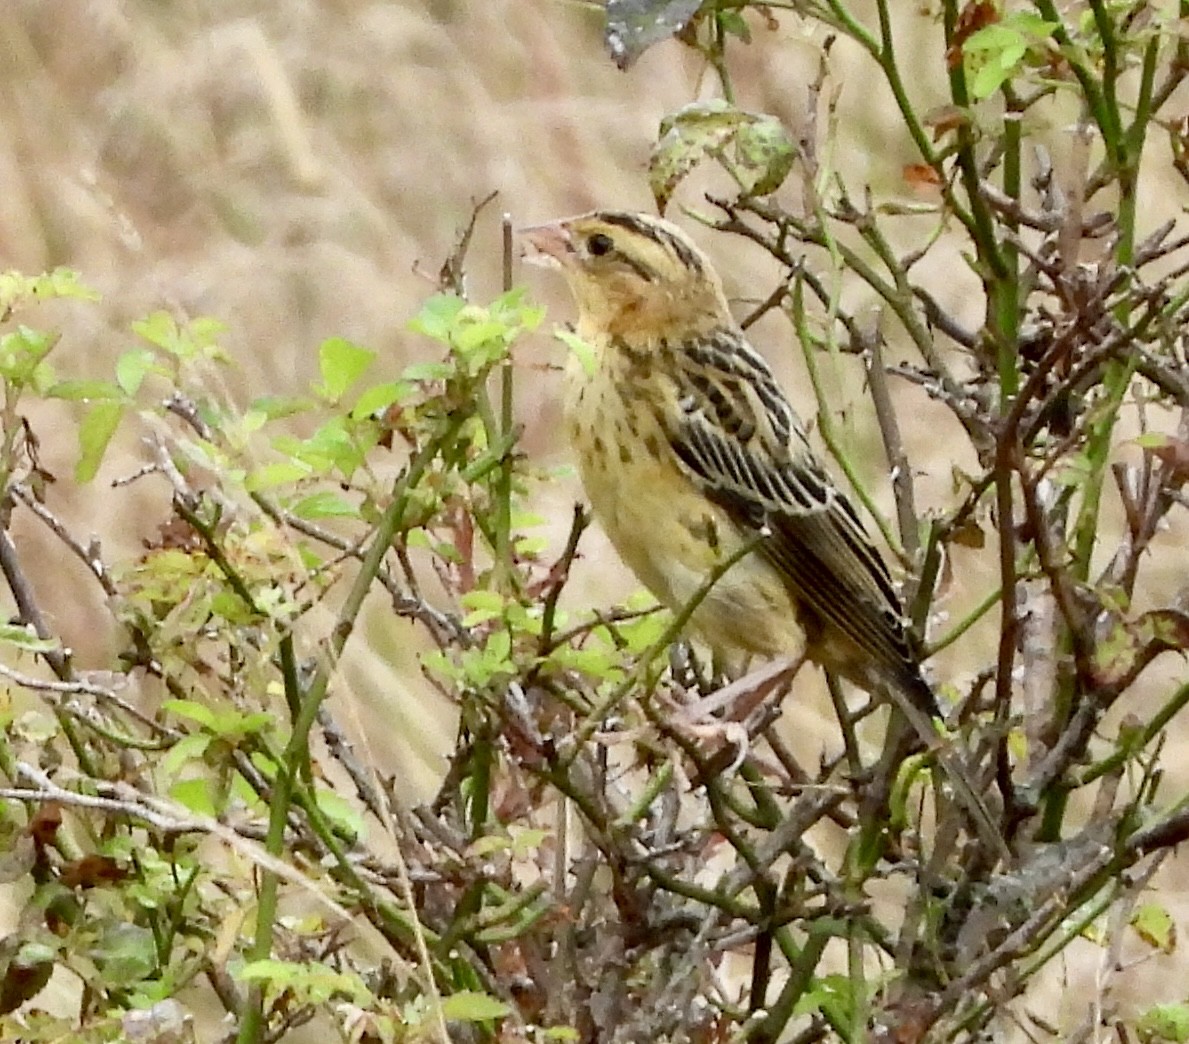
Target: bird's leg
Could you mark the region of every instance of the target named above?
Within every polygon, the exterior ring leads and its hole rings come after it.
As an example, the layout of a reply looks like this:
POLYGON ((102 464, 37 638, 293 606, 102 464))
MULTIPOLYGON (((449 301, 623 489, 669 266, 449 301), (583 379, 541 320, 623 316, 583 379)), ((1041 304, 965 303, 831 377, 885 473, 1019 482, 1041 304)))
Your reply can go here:
POLYGON ((682 708, 679 717, 689 724, 724 719, 737 722, 744 720, 768 700, 777 701, 782 699, 793 679, 805 662, 805 655, 794 657, 783 657, 722 686, 701 699, 682 708))
POLYGON ((708 776, 733 772, 747 755, 752 739, 766 730, 779 714, 779 704, 787 692, 793 678, 804 662, 803 657, 782 658, 721 687, 704 698, 682 706, 674 705, 668 724, 672 727, 707 744, 707 759, 701 771, 708 776))

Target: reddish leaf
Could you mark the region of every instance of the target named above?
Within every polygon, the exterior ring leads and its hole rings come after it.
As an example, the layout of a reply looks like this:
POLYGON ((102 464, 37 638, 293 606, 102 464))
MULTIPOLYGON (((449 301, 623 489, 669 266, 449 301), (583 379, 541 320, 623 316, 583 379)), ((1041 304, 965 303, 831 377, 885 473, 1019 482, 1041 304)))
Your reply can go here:
POLYGON ((970 116, 967 111, 957 106, 948 105, 936 108, 926 115, 923 120, 924 125, 933 128, 933 140, 937 141, 945 134, 970 124, 970 116))
POLYGON ((1148 446, 1148 451, 1172 471, 1172 478, 1178 482, 1183 483, 1189 480, 1189 442, 1170 436, 1162 436, 1159 441, 1148 446))
POLYGON ((29 822, 28 831, 39 850, 52 843, 62 822, 62 806, 56 801, 47 801, 39 806, 29 822))
POLYGON ((25 943, 10 959, 0 981, 0 1014, 8 1014, 37 995, 47 983, 53 970, 54 962, 45 947, 31 943, 25 943))
POLYGON ((127 877, 128 871, 111 858, 100 854, 92 853, 63 866, 59 875, 61 883, 72 889, 86 889, 117 882, 127 877))
POLYGON ((942 183, 941 177, 933 166, 926 164, 907 164, 902 169, 902 176, 909 187, 916 191, 926 191, 931 192, 937 189, 942 183))

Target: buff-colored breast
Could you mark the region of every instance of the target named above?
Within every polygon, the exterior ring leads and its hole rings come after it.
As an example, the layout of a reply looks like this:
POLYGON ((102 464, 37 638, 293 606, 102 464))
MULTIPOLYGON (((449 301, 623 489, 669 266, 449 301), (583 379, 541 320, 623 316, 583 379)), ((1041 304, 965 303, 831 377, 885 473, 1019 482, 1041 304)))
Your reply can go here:
MULTIPOLYGON (((625 563, 648 590, 671 610, 678 611, 697 593, 714 567, 738 551, 745 539, 723 510, 706 498, 682 470, 655 413, 667 406, 671 390, 658 383, 665 378, 629 370, 609 350, 599 361, 594 373, 587 373, 576 356, 568 362, 564 419, 586 493, 596 518, 625 563)), ((764 656, 795 655, 803 649, 803 638, 787 588, 763 558, 753 553, 737 561, 710 591, 690 621, 694 634, 730 661, 753 653, 764 656)))

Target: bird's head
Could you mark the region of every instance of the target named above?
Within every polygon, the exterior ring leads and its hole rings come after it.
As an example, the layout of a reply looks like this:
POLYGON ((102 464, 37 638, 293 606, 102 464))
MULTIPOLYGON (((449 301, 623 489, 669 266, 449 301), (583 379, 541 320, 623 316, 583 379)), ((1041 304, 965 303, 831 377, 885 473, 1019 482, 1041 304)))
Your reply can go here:
POLYGON ((679 227, 662 219, 639 213, 599 211, 521 230, 527 246, 526 260, 561 268, 579 308, 579 332, 612 334, 633 340, 700 332, 732 322, 720 279, 704 254, 679 227))

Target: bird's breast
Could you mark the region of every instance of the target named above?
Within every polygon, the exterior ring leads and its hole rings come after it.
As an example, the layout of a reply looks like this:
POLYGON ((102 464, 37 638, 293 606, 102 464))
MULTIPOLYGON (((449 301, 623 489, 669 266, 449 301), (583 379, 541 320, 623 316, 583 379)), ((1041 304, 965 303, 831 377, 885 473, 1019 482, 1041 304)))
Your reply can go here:
MULTIPOLYGON (((587 497, 596 518, 625 563, 656 598, 677 612, 693 598, 716 566, 738 552, 751 535, 742 533, 723 509, 707 498, 683 469, 671 447, 660 418, 667 407, 677 409, 674 392, 662 377, 636 366, 633 374, 602 361, 592 373, 573 358, 566 374, 565 423, 587 497)), ((753 553, 735 564, 707 595, 691 621, 694 629, 710 644, 724 651, 777 655, 798 651, 801 641, 795 611, 786 587, 765 560, 753 553)))

